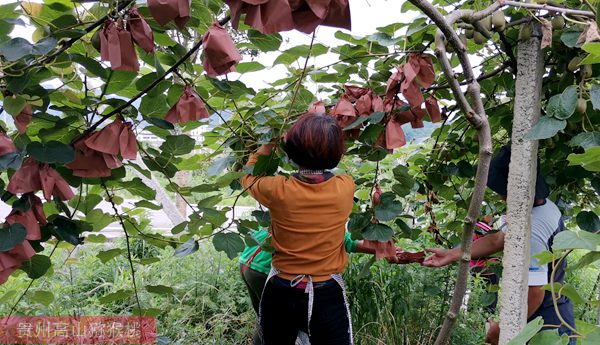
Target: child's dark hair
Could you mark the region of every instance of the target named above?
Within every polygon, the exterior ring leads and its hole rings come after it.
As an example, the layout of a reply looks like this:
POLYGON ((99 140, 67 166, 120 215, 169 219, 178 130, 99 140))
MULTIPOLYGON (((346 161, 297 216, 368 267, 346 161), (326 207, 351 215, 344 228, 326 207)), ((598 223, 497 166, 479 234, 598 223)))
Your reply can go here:
POLYGON ((337 166, 344 152, 344 145, 342 133, 342 129, 331 116, 323 114, 307 113, 300 118, 288 131, 284 145, 284 149, 290 159, 302 168, 311 169, 331 169, 337 166))

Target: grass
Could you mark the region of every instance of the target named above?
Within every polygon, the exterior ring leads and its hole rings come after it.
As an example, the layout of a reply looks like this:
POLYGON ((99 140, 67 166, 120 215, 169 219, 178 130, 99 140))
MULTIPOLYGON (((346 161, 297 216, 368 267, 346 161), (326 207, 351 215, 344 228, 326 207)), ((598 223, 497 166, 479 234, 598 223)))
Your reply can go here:
MULTIPOLYGON (((146 313, 157 317, 159 344, 249 344, 255 317, 239 274, 237 262, 214 250, 211 243, 203 243, 197 253, 181 258, 173 256, 173 248, 158 249, 136 240, 131 248, 136 261, 143 260, 152 264, 136 264, 136 277, 141 306, 146 313)), ((381 260, 365 271, 363 267, 369 257, 353 255, 345 276, 352 313, 356 345, 421 345, 432 344, 438 329, 442 322, 452 288, 454 268, 428 269, 413 265, 390 265, 381 260)), ((30 315, 131 315, 137 308, 132 290, 131 276, 126 258, 122 254, 103 263, 96 255, 110 248, 105 245, 89 243, 70 254, 72 247, 60 245, 53 257, 52 272, 33 283, 32 288, 17 305, 17 314, 30 315)), ((484 288, 476 278, 471 285, 468 308, 460 316, 454 331, 452 344, 471 345, 483 344, 484 323, 488 316, 480 310, 484 297, 484 288)), ((18 274, 0 287, 0 315, 7 315, 29 283, 29 279, 23 274, 18 274)), ((579 287, 585 297, 591 293, 597 274, 597 269, 589 268, 595 270, 570 275, 570 282, 579 287)), ((592 322, 596 309, 586 311, 582 306, 575 315, 583 315, 586 320, 592 322)), ((124 242, 112 243, 119 248, 124 248, 124 242)))

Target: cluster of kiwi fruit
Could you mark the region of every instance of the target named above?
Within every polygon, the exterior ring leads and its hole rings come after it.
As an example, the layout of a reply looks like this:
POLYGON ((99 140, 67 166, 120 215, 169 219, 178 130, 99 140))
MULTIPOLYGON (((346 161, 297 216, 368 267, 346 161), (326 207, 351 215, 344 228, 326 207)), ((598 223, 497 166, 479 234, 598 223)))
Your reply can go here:
MULTIPOLYGON (((499 10, 491 15, 482 19, 480 23, 483 27, 489 31, 503 32, 507 26, 507 22, 503 11, 499 10)), ((488 39, 480 32, 471 27, 465 29, 465 32, 459 36, 466 46, 466 39, 472 39, 477 44, 484 44, 488 39)), ((565 25, 565 20, 562 16, 558 15, 552 18, 551 22, 553 29, 562 29, 565 25)), ((531 27, 525 24, 519 33, 519 40, 526 40, 530 38, 532 33, 531 27)))

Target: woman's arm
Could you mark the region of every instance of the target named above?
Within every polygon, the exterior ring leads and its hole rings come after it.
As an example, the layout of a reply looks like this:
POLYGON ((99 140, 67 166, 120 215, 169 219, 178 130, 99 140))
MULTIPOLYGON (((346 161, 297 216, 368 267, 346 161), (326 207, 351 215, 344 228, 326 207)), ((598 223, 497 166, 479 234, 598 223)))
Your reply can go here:
MULTIPOLYGON (((255 199, 260 203, 268 207, 272 199, 270 196, 272 193, 273 187, 270 179, 265 179, 259 176, 254 176, 250 174, 246 174, 240 178, 240 183, 244 189, 255 199)), ((257 151, 250 156, 246 164, 248 166, 254 166, 258 160, 260 156, 266 156, 270 155, 274 147, 274 144, 264 144, 257 151)))

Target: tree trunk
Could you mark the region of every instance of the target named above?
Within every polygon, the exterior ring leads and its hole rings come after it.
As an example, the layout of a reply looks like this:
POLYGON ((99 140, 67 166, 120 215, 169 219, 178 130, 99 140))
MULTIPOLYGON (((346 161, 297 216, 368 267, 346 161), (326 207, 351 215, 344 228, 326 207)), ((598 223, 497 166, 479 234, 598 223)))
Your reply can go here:
POLYGON ((514 114, 512 130, 511 159, 509 168, 507 204, 507 220, 508 228, 505 239, 503 261, 503 276, 501 288, 500 309, 500 327, 501 331, 499 344, 505 345, 520 332, 526 324, 527 313, 528 272, 530 257, 531 221, 531 213, 534 200, 537 165, 538 142, 525 139, 526 135, 538 120, 540 116, 540 103, 543 71, 543 53, 540 48, 541 26, 533 20, 533 33, 528 40, 520 42, 518 46, 516 92, 514 103, 514 114))

